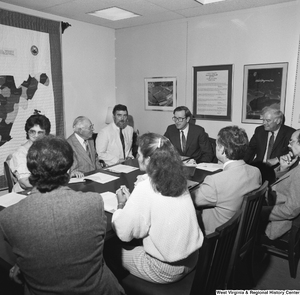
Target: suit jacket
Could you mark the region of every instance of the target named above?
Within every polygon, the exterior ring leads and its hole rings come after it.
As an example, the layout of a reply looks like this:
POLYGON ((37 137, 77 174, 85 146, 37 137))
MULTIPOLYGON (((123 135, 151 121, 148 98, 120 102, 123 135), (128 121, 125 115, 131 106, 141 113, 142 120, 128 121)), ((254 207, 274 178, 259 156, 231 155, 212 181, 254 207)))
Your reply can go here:
POLYGON ((90 193, 76 192, 67 187, 61 187, 48 193, 41 193, 34 189, 30 195, 16 204, 1 211, 0 216, 0 228, 3 232, 4 238, 11 246, 26 282, 25 287, 25 294, 85 294, 89 295, 110 294, 119 294, 122 289, 114 276, 106 265, 103 256, 104 240, 106 232, 106 219, 102 197, 97 193, 90 193))
POLYGON ((244 195, 260 187, 261 183, 261 174, 258 168, 248 165, 243 160, 239 160, 227 164, 222 172, 207 176, 206 177, 200 187, 193 192, 192 195, 196 207, 203 206, 209 206, 209 208, 203 208, 202 214, 202 218, 206 234, 214 232, 217 227, 223 224, 230 219, 241 206, 244 195))
POLYGON ((300 214, 300 165, 298 165, 289 171, 277 180, 272 186, 272 190, 276 198, 275 203, 276 203, 271 212, 269 216, 270 221, 266 229, 266 235, 272 240, 277 238, 281 236, 291 229, 292 224, 292 220, 300 214))
MULTIPOLYGON (((247 150, 244 158, 245 162, 250 163, 254 160, 255 162, 259 162, 263 161, 267 146, 268 136, 268 131, 265 131, 263 126, 260 126, 255 129, 255 132, 250 141, 249 146, 247 150)), ((275 140, 270 158, 274 158, 279 157, 288 153, 288 146, 291 135, 295 132, 294 128, 284 125, 282 125, 279 130, 275 140)))
POLYGON ((211 145, 209 141, 209 138, 207 134, 204 129, 200 126, 192 124, 189 124, 189 129, 186 141, 186 149, 185 153, 182 152, 181 147, 180 134, 180 130, 177 129, 175 124, 168 126, 168 127, 164 135, 168 138, 178 151, 180 155, 190 157, 194 159, 197 163, 204 162, 211 162, 213 158, 213 153, 211 145))
MULTIPOLYGON (((111 165, 118 163, 120 159, 124 159, 122 144, 121 142, 119 128, 112 122, 101 130, 98 134, 96 141, 96 146, 99 157, 102 160, 104 160, 105 164, 110 166, 111 165)), ((131 126, 127 125, 122 131, 124 137, 125 149, 125 158, 132 157, 132 149, 133 133, 133 129, 131 126)))
POLYGON ((67 139, 67 140, 72 147, 72 148, 74 152, 74 161, 72 166, 70 170, 73 171, 73 170, 77 170, 83 173, 92 171, 101 168, 101 166, 99 162, 98 156, 96 152, 94 143, 93 139, 89 139, 88 142, 91 158, 88 155, 86 151, 76 137, 74 133, 67 139))

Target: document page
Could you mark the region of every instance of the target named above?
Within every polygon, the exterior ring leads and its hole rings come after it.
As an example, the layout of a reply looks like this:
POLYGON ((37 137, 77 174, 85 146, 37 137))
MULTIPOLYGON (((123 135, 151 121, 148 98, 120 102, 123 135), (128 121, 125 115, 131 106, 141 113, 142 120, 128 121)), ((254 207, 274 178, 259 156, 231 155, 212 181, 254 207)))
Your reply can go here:
POLYGON ((195 167, 198 169, 200 169, 213 172, 213 171, 222 170, 223 170, 223 164, 213 163, 200 163, 195 167))
POLYGON ((27 195, 23 195, 12 192, 7 194, 0 196, 0 206, 7 207, 8 207, 19 202, 21 200, 27 197, 27 195))
POLYGON ((131 166, 118 164, 118 165, 113 166, 105 169, 103 170, 106 170, 110 172, 117 173, 129 173, 135 170, 138 170, 139 168, 131 166))
POLYGON ((115 212, 117 209, 118 202, 117 199, 116 194, 108 191, 108 192, 101 193, 102 199, 103 197, 104 205, 104 210, 111 213, 115 212))
POLYGON ((84 179, 88 179, 96 182, 101 183, 103 184, 114 180, 120 178, 118 177, 107 174, 106 174, 99 172, 85 177, 84 178, 84 179))

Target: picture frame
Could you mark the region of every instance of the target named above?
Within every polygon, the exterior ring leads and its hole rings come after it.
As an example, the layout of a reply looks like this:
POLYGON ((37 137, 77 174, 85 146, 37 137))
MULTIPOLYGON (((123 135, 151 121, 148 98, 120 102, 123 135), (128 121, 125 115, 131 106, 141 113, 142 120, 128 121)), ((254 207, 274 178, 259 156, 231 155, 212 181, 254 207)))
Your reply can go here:
POLYGON ((158 111, 172 111, 176 108, 177 104, 177 92, 176 77, 154 77, 150 78, 144 78, 145 88, 145 110, 158 111))
POLYGON ((232 89, 232 77, 233 65, 228 64, 226 65, 218 65, 200 66, 194 67, 193 99, 193 114, 196 119, 212 120, 231 121, 231 111, 232 89))
POLYGON ((271 106, 279 109, 284 113, 286 94, 287 75, 288 67, 288 62, 284 62, 280 63, 257 64, 249 65, 244 65, 243 97, 242 116, 242 123, 262 124, 260 117, 262 109, 267 106, 271 106))

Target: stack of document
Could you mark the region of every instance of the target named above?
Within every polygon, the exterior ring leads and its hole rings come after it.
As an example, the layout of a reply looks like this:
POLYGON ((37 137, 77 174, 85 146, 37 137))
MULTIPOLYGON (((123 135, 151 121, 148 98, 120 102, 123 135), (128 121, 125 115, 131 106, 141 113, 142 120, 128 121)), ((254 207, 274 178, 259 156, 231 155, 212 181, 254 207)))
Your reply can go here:
POLYGON ((129 173, 135 170, 138 170, 139 168, 131 166, 119 164, 118 165, 112 166, 105 169, 107 171, 115 173, 129 173))
POLYGON ((23 195, 12 192, 7 194, 0 196, 0 206, 4 207, 8 207, 17 203, 21 200, 27 197, 27 195, 23 195))
POLYGON ((219 170, 223 170, 223 164, 213 163, 201 163, 197 164, 196 168, 199 169, 208 171, 213 172, 219 170))
POLYGON ((69 184, 81 182, 85 182, 86 179, 91 180, 99 183, 104 184, 108 182, 112 181, 119 178, 119 177, 99 172, 98 172, 82 178, 71 178, 69 182, 69 184))
POLYGON ((101 192, 102 199, 103 197, 104 205, 104 210, 111 213, 115 212, 117 209, 118 201, 115 193, 109 192, 110 191, 102 193, 101 192))

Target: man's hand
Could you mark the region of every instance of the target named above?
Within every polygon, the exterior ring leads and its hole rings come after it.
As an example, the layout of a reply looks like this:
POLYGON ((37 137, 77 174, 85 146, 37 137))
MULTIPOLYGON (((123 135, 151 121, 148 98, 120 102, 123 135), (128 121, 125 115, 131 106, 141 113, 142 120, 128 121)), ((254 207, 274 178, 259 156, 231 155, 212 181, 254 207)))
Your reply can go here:
POLYGON ((24 282, 24 278, 23 280, 22 274, 18 265, 16 263, 10 270, 9 275, 10 279, 11 279, 15 282, 22 285, 24 282))
POLYGON ((279 163, 279 161, 277 157, 276 158, 270 159, 269 158, 266 162, 267 165, 272 166, 273 166, 279 163))
POLYGON ((298 160, 298 156, 294 157, 293 153, 290 151, 289 153, 280 157, 280 171, 284 171, 289 170, 292 165, 298 160))
POLYGON ((70 177, 73 178, 71 177, 82 178, 84 177, 84 174, 81 172, 76 170, 73 170, 71 173, 70 177))

